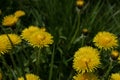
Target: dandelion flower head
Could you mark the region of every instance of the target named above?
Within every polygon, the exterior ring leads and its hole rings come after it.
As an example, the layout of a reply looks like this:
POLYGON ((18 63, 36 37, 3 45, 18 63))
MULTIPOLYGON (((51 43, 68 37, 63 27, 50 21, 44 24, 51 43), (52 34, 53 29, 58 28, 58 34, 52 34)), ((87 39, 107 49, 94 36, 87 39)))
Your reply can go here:
MULTIPOLYGON (((17 44, 21 43, 22 40, 21 40, 20 36, 19 36, 15 34, 8 34, 8 37, 9 35, 8 41, 10 37, 10 39, 13 45, 17 45, 17 44)), ((7 36, 7 35, 6 34, 6 36, 7 36)))
POLYGON ((23 30, 21 35, 23 39, 28 40, 29 40, 30 36, 35 32, 41 30, 36 26, 29 26, 29 28, 26 28, 23 30))
POLYGON ((21 10, 19 10, 15 12, 14 15, 19 18, 20 17, 25 15, 25 12, 21 10))
MULTIPOLYGON (((40 80, 39 76, 32 74, 27 74, 25 75, 26 79, 27 80, 40 80)), ((26 80, 22 77, 19 77, 18 80, 26 80)))
POLYGON ((11 49, 11 45, 7 38, 6 39, 6 35, 0 35, 0 53, 3 54, 7 52, 8 52, 9 49, 11 49))
POLYGON ((106 50, 114 47, 118 46, 118 43, 117 36, 116 36, 113 34, 112 33, 103 31, 104 32, 100 32, 94 37, 93 41, 98 48, 102 49, 102 48, 106 50))
POLYGON ((5 26, 13 26, 15 23, 16 25, 16 23, 18 20, 18 18, 13 15, 7 15, 9 16, 5 16, 2 22, 2 25, 5 26))
POLYGON ((31 36, 28 41, 31 42, 29 43, 35 47, 39 47, 40 48, 44 47, 48 47, 48 45, 53 43, 53 38, 52 40, 53 36, 51 34, 43 30, 41 30, 36 32, 32 35, 31 36))
POLYGON ((111 75, 110 80, 120 80, 120 74, 119 73, 115 73, 111 75))
POLYGON ((73 80, 98 80, 98 76, 94 75, 96 74, 90 73, 86 73, 82 74, 78 73, 77 75, 73 76, 73 80))
POLYGON ((100 58, 98 50, 93 48, 89 46, 85 46, 87 47, 83 47, 79 49, 79 50, 75 52, 73 62, 73 68, 77 71, 83 73, 88 72, 92 72, 98 67, 99 67, 100 62, 100 58))

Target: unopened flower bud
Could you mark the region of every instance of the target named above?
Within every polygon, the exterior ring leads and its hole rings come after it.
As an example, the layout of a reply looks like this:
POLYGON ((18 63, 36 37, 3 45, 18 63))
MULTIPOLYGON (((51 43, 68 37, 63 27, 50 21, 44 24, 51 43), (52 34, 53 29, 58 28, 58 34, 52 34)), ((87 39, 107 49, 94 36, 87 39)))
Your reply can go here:
POLYGON ((86 28, 85 27, 82 31, 83 34, 86 35, 89 33, 88 29, 86 28))
POLYGON ((84 0, 77 0, 76 2, 76 6, 79 8, 81 8, 84 4, 85 3, 84 0))
POLYGON ((111 57, 113 60, 117 60, 119 56, 119 52, 115 50, 111 52, 111 57))

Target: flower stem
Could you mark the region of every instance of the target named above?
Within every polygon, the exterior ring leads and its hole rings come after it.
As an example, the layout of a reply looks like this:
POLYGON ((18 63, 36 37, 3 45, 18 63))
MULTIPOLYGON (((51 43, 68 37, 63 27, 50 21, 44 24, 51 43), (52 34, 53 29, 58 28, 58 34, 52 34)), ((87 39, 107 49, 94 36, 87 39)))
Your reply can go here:
POLYGON ((81 37, 82 36, 81 46, 84 46, 85 37, 82 33, 81 37))
POLYGON ((15 62, 12 54, 10 54, 10 57, 13 64, 14 69, 17 69, 16 64, 15 62))
POLYGON ((112 67, 113 62, 114 61, 110 60, 110 64, 108 68, 108 69, 104 75, 101 80, 106 80, 106 79, 108 76, 110 72, 113 67, 113 65, 112 67))
MULTIPOLYGON (((1 55, 2 62, 1 60, 2 63, 9 72, 12 73, 15 79, 16 80, 17 78, 17 77, 13 71, 9 66, 6 61, 3 55, 1 55)), ((11 76, 9 75, 8 74, 9 80, 12 80, 11 76)))
MULTIPOLYGON (((15 55, 17 59, 19 65, 22 71, 24 79, 26 80, 24 68, 24 64, 22 60, 20 62, 20 59, 22 59, 23 56, 19 55, 16 53, 15 55), (20 57, 21 57, 22 58, 20 58, 20 57)), ((21 76, 20 74, 19 76, 21 76)))
POLYGON ((80 14, 81 16, 80 11, 77 12, 78 18, 78 22, 76 30, 70 42, 70 43, 74 43, 73 42, 75 39, 79 31, 80 21, 80 14))
POLYGON ((49 75, 49 79, 47 80, 52 80, 53 68, 54 60, 54 56, 55 52, 54 54, 54 49, 53 47, 53 52, 51 58, 50 68, 49 75))
POLYGON ((36 64, 37 68, 36 69, 37 75, 39 75, 40 69, 40 64, 41 52, 41 47, 40 49, 39 47, 38 52, 36 55, 36 64))

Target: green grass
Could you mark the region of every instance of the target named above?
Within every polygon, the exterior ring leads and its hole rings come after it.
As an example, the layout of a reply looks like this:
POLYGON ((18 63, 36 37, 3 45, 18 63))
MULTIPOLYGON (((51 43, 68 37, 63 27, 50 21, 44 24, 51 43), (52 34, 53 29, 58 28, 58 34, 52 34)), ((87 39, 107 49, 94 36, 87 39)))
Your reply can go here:
MULTIPOLYGON (((108 31, 115 34, 115 35, 119 35, 120 33, 120 4, 119 0, 114 0, 116 1, 110 0, 96 0, 98 1, 92 0, 85 0, 85 5, 80 9, 77 8, 75 4, 76 0, 18 0, 20 1, 12 0, 1 0, 0 3, 0 7, 2 11, 2 13, 0 16, 0 21, 2 22, 3 17, 10 14, 14 13, 15 11, 20 9, 25 11, 26 15, 20 18, 20 21, 15 25, 11 27, 6 27, 1 24, 0 25, 0 34, 9 33, 15 33, 19 35, 21 34, 21 31, 31 25, 35 25, 41 27, 45 27, 47 31, 53 35, 54 37, 54 43, 47 48, 42 48, 40 52, 41 53, 39 59, 38 56, 39 50, 38 48, 34 48, 29 45, 23 40, 21 44, 13 48, 9 53, 2 56, 0 56, 0 69, 3 75, 3 80, 17 80, 17 77, 22 76, 26 73, 33 73, 39 75, 42 80, 72 80, 72 78, 75 74, 76 73, 74 69, 72 68, 73 58, 74 53, 81 47, 86 45, 90 46, 94 46, 92 41, 94 36, 100 31, 108 31), (85 27, 86 28, 88 29, 89 33, 84 37, 82 36, 84 35, 82 31, 85 27), (39 65, 39 69, 37 71, 36 68, 36 64, 39 65), (39 62, 36 61, 38 58, 39 62)), ((102 56, 101 60, 103 63, 102 67, 97 70, 98 75, 101 77, 106 73, 109 66, 109 56, 107 55, 100 55, 102 56)), ((119 68, 120 64, 116 62, 114 63, 115 67, 111 70, 110 70, 105 80, 107 80, 109 74, 117 72, 120 72, 119 68)), ((120 51, 120 45, 116 50, 120 51)), ((105 52, 102 53, 109 53, 109 51, 105 52)))

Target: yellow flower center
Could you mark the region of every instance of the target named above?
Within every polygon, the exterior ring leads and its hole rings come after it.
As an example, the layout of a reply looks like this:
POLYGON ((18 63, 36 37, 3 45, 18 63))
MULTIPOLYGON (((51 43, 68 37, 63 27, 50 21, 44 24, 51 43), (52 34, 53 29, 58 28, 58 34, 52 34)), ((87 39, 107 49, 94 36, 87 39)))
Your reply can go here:
POLYGON ((103 43, 104 44, 106 44, 110 42, 112 40, 110 38, 106 37, 105 36, 103 43))
POLYGON ((85 65, 85 67, 88 67, 88 63, 90 62, 90 59, 83 58, 82 60, 85 65))
POLYGON ((38 35, 37 38, 39 40, 44 40, 45 38, 45 36, 38 35))

